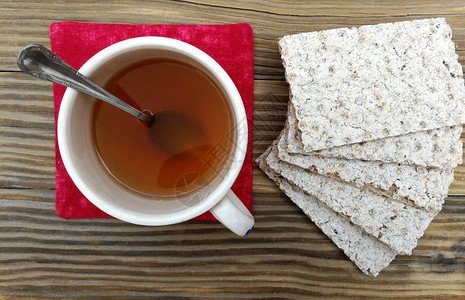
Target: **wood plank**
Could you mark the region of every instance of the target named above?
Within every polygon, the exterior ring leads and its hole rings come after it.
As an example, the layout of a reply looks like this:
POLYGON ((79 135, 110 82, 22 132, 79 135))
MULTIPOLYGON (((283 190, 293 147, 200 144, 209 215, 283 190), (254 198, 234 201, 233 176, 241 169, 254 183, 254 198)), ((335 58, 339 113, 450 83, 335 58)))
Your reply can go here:
POLYGON ((0 76, 0 187, 21 188, 45 188, 52 189, 55 185, 55 136, 52 83, 38 80, 22 73, 2 72, 0 76))
POLYGON ((283 71, 276 42, 280 36, 294 33, 385 22, 399 21, 439 16, 446 17, 454 31, 454 36, 461 59, 465 56, 465 21, 460 15, 464 9, 460 0, 441 3, 429 1, 408 1, 404 2, 386 1, 374 3, 367 0, 350 3, 338 1, 317 1, 307 4, 297 3, 285 3, 281 1, 271 1, 264 5, 260 2, 240 1, 234 4, 229 1, 174 2, 170 1, 149 2, 143 1, 124 1, 116 3, 98 3, 88 0, 78 2, 58 1, 49 3, 41 1, 16 2, 12 1, 2 1, 0 12, 0 38, 2 42, 0 49, 4 58, 0 63, 0 70, 17 70, 15 59, 20 49, 29 43, 39 43, 49 46, 48 30, 51 23, 61 21, 72 21, 132 24, 225 24, 245 22, 253 26, 255 41, 255 78, 260 79, 268 79, 283 80, 283 71))
POLYGON ((257 293, 266 298, 276 295, 286 298, 315 296, 364 297, 376 295, 380 298, 451 295, 459 295, 464 292, 463 281, 465 274, 464 240, 465 228, 464 197, 453 197, 447 201, 443 211, 429 227, 412 256, 400 256, 374 281, 359 272, 333 243, 328 239, 284 196, 273 197, 266 193, 255 196, 255 212, 257 226, 249 237, 239 240, 217 223, 205 222, 192 222, 165 227, 141 227, 112 219, 82 220, 62 220, 55 216, 53 201, 54 193, 49 190, 8 190, 3 190, 0 211, 0 292, 6 295, 74 297, 85 296, 152 296, 173 297, 183 294, 194 294, 207 297, 255 298, 257 293), (424 285, 417 285, 414 279, 423 278, 424 285), (409 274, 410 279, 398 274, 409 274))
MULTIPOLYGON (((55 145, 53 101, 52 87, 50 83, 37 80, 29 76, 19 73, 0 72, 0 145, 0 187, 33 188, 46 187, 50 189, 54 188, 55 168, 55 161, 54 157, 55 145)), ((283 81, 256 80, 254 86, 254 158, 258 157, 276 137, 283 127, 287 108, 288 94, 288 85, 283 81)), ((449 195, 465 195, 465 167, 461 165, 455 169, 455 180, 450 188, 449 195)), ((461 138, 465 139, 465 132, 461 138)))

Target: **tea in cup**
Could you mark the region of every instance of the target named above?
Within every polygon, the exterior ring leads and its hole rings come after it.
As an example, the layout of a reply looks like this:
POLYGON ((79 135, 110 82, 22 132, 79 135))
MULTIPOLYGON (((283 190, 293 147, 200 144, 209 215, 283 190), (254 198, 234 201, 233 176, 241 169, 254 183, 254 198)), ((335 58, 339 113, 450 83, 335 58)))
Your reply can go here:
POLYGON ((79 71, 93 80, 127 103, 156 115, 165 111, 177 111, 191 120, 189 124, 160 132, 174 139, 180 135, 185 145, 174 153, 168 148, 159 146, 147 133, 147 129, 134 117, 112 106, 69 88, 65 92, 59 113, 57 129, 59 147, 63 162, 72 180, 88 200, 107 213, 124 221, 144 225, 165 225, 183 222, 210 210, 219 221, 238 235, 245 236, 254 225, 253 217, 230 189, 242 167, 247 147, 247 124, 245 112, 240 95, 226 72, 210 57, 200 50, 184 42, 162 37, 140 37, 119 42, 101 51, 87 61, 79 71), (189 139, 193 127, 202 138, 189 139))

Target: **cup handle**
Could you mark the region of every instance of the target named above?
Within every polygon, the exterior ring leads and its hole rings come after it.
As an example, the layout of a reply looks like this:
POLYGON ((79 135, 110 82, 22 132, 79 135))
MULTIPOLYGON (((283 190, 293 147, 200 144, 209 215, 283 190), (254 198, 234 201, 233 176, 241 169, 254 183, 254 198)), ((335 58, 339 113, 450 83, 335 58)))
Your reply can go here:
POLYGON ((218 221, 219 221, 227 228, 236 234, 240 236, 245 236, 253 229, 254 225, 254 219, 248 210, 236 195, 230 189, 228 191, 221 201, 213 207, 210 211, 218 221))

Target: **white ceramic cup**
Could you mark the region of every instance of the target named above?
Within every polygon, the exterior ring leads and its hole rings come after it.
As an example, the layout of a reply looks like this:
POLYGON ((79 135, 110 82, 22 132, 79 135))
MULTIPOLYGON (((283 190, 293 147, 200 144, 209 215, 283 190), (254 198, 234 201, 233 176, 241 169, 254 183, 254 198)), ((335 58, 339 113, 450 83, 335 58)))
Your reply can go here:
POLYGON ((60 108, 57 129, 58 143, 64 165, 73 181, 84 196, 99 208, 113 217, 132 223, 141 225, 158 226, 179 223, 194 218, 209 210, 222 224, 235 233, 241 236, 246 236, 254 226, 254 219, 247 209, 230 189, 237 177, 242 166, 246 152, 248 136, 246 114, 240 95, 231 79, 218 63, 205 53, 193 46, 177 40, 159 37, 140 37, 125 40, 107 47, 95 55, 84 64, 79 71, 101 85, 120 69, 134 62, 150 58, 169 58, 189 64, 200 70, 214 81, 229 101, 235 117, 235 142, 228 161, 214 179, 202 189, 184 196, 180 196, 175 200, 162 200, 135 192, 125 187, 110 174, 99 157, 92 136, 92 114, 94 101, 100 101, 70 88, 66 90, 60 108))

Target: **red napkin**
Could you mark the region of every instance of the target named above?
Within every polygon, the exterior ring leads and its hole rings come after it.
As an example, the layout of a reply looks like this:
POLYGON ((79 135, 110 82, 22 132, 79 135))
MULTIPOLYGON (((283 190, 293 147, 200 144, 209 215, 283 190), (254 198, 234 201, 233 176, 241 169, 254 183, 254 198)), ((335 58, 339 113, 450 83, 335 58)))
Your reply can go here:
MULTIPOLYGON (((137 25, 101 24, 66 22, 61 22, 50 25, 51 50, 73 67, 78 69, 91 57, 99 51, 117 42, 134 37, 145 36, 159 36, 177 39, 188 43, 206 52, 222 66, 231 78, 237 87, 244 103, 249 127, 248 146, 244 164, 232 189, 251 212, 252 210, 252 153, 253 97, 253 35, 250 25, 246 24, 220 25, 137 25)), ((56 209, 58 217, 67 218, 88 218, 111 217, 96 207, 83 196, 74 184, 66 171, 56 141, 56 209)), ((58 112, 65 89, 62 85, 54 84, 55 121, 57 120, 58 112)), ((198 220, 214 220, 216 219, 208 212, 196 218, 198 220)))

